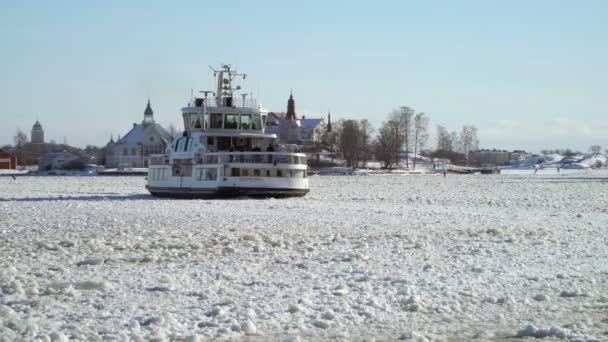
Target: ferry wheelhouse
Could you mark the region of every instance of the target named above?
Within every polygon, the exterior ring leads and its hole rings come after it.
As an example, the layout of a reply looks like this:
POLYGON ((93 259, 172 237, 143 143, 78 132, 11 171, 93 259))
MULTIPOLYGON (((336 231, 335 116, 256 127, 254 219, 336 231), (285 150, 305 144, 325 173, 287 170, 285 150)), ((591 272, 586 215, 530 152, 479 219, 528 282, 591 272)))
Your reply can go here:
POLYGON ((184 123, 184 133, 173 137, 171 146, 163 154, 151 155, 146 187, 153 196, 183 198, 233 197, 239 196, 274 197, 305 196, 309 191, 306 155, 288 150, 279 146, 276 134, 265 133, 264 127, 268 112, 262 109, 256 99, 248 98, 242 91, 238 100, 235 95, 242 88, 234 84, 237 77, 246 78, 247 74, 239 74, 227 64, 218 69, 212 69, 217 80, 217 88, 215 92, 203 91, 204 97, 198 97, 181 110, 184 123))

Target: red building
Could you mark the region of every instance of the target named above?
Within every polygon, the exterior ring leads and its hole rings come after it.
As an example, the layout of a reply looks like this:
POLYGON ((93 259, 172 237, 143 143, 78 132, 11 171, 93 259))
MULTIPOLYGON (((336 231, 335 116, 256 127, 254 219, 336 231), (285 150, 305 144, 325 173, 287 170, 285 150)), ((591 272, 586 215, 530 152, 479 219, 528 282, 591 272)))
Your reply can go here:
POLYGON ((8 152, 1 149, 0 150, 0 169, 16 169, 17 165, 17 160, 16 156, 8 152))

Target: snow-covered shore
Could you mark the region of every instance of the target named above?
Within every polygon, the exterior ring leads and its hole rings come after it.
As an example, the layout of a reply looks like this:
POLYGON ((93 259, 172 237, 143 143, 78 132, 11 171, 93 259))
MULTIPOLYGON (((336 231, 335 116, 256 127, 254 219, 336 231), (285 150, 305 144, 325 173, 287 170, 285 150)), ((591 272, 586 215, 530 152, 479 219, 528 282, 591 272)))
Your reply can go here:
POLYGON ((549 336, 569 340, 608 340, 608 171, 595 171, 557 175, 431 176, 311 177, 311 194, 299 199, 173 200, 151 198, 145 191, 143 177, 0 177, 0 341, 31 340, 148 340, 246 339, 253 340, 399 340, 499 340, 519 336, 549 336))

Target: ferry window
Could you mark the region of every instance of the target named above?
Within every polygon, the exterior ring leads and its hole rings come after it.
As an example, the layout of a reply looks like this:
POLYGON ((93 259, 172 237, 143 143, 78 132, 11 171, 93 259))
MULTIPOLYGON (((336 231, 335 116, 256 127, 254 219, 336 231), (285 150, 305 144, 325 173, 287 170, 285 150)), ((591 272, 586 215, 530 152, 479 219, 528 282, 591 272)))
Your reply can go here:
POLYGON ((234 177, 239 177, 240 175, 240 169, 238 168, 232 168, 231 172, 231 176, 234 177))
POLYGON ((266 177, 270 177, 271 175, 271 174, 270 170, 266 170, 266 177))
POLYGON ((208 137, 207 140, 207 145, 214 145, 214 137, 208 137))
POLYGON ((276 170, 276 175, 277 177, 281 177, 283 176, 282 171, 283 170, 276 170))
POLYGON ((189 130, 190 129, 189 122, 187 118, 187 115, 185 114, 184 113, 183 118, 185 130, 189 130))
POLYGON ((303 178, 307 178, 307 170, 304 170, 303 177, 303 178))
POLYGON ((240 118, 241 120, 241 129, 247 130, 251 129, 251 115, 249 114, 241 114, 240 118))
POLYGON ((249 174, 248 169, 241 169, 240 172, 240 176, 243 177, 247 177, 249 174))
POLYGON ((292 170, 286 170, 285 177, 289 177, 288 178, 293 176, 292 174, 292 170))
POLYGON ((253 176, 257 176, 257 177, 261 176, 261 173, 259 169, 254 169, 253 172, 253 176))
POLYGON ((237 129, 238 127, 238 114, 226 114, 226 119, 224 127, 226 129, 237 129))
POLYGON ((217 169, 206 168, 204 169, 199 169, 197 172, 196 176, 197 180, 201 181, 205 181, 216 180, 217 178, 217 169))
POLYGON ((303 175, 303 170, 293 170, 293 177, 296 178, 304 178, 303 175))
POLYGON ((191 117, 192 127, 197 128, 202 128, 201 120, 200 119, 198 113, 191 113, 191 117))
POLYGON ((219 129, 223 128, 223 124, 222 126, 223 120, 223 114, 221 113, 211 113, 210 116, 210 128, 215 129, 219 129))
POLYGON ((206 172, 205 176, 205 180, 216 180, 217 178, 217 169, 204 169, 206 172))
POLYGON ((254 114, 253 116, 253 120, 251 125, 251 129, 256 130, 260 130, 262 126, 261 127, 260 115, 258 114, 254 114))

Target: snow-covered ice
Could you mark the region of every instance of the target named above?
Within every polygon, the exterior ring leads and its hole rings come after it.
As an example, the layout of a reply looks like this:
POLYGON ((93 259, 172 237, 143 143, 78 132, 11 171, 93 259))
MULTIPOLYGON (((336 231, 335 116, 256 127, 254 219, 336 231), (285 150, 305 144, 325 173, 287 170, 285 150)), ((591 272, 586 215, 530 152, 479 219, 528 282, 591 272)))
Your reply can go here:
POLYGON ((201 341, 210 339, 264 341, 371 340, 444 341, 473 339, 491 341, 540 337, 577 341, 608 341, 608 171, 589 171, 576 173, 539 175, 398 176, 312 176, 310 194, 303 198, 287 199, 183 200, 157 199, 147 195, 142 177, 0 177, 0 341, 35 341, 156 340, 201 341))

